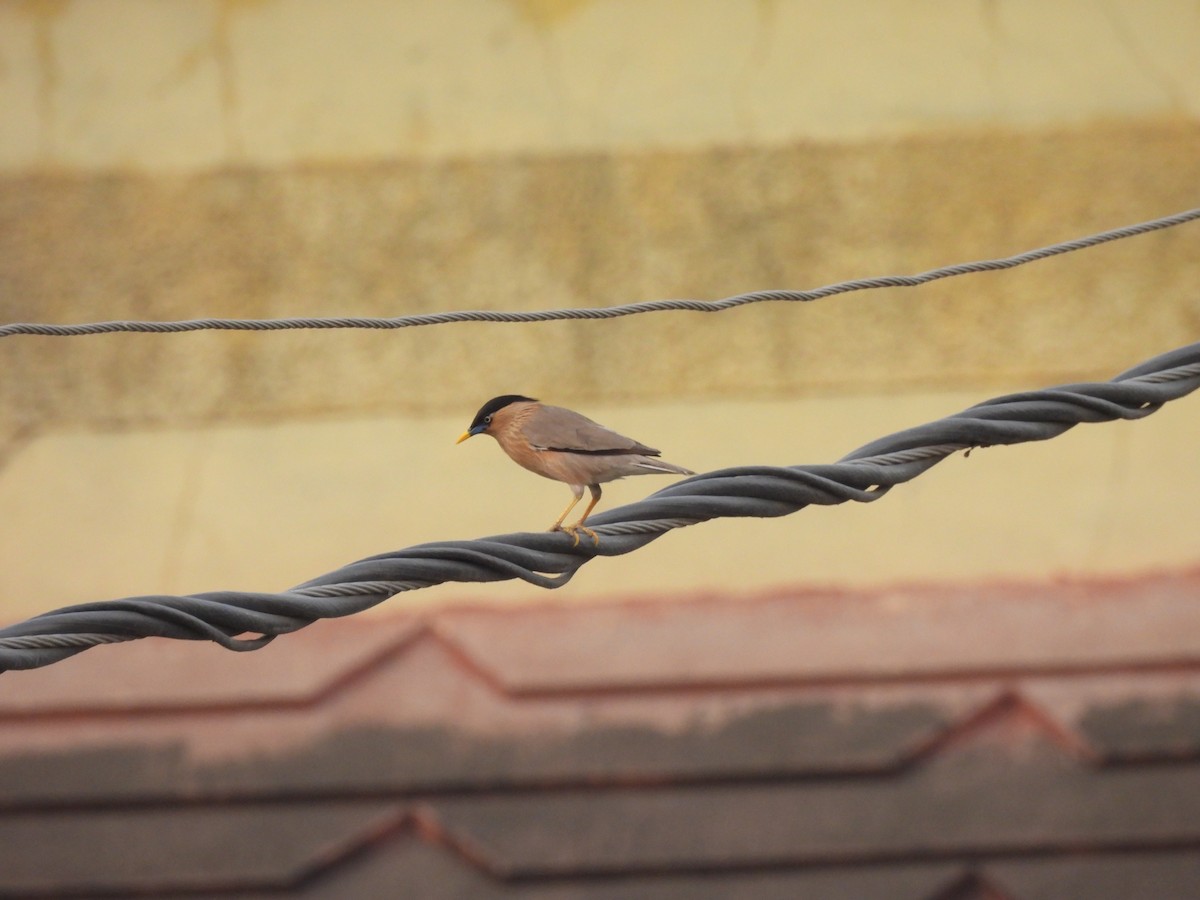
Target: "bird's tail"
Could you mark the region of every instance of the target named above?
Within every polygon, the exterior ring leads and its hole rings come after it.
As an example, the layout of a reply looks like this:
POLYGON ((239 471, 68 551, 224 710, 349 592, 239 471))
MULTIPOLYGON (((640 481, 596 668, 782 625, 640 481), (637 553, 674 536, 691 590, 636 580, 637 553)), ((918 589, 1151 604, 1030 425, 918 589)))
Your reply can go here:
POLYGON ((639 457, 637 467, 647 473, 665 473, 687 475, 691 475, 696 474, 692 470, 673 464, 657 458, 647 457, 639 457))

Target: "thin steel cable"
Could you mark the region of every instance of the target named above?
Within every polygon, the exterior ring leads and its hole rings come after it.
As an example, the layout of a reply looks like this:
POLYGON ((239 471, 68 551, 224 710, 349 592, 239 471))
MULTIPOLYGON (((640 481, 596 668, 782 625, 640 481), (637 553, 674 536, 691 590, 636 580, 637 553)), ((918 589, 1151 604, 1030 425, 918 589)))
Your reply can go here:
POLYGON ((268 319, 206 318, 163 322, 127 320, 61 325, 38 323, 15 323, 0 326, 0 338, 16 335, 73 336, 112 333, 173 333, 209 330, 270 331, 301 329, 395 329, 462 322, 523 323, 565 320, 609 319, 650 312, 675 311, 716 312, 761 302, 806 302, 848 292, 889 287, 912 287, 952 276, 1013 268, 1031 262, 1162 229, 1200 219, 1200 207, 1134 225, 1127 226, 1001 258, 950 265, 914 275, 895 275, 845 281, 810 290, 768 290, 746 293, 714 301, 683 299, 647 301, 608 307, 569 308, 535 311, 470 310, 388 317, 299 317, 268 319))
POLYGON ((429 543, 360 560, 279 594, 226 591, 184 596, 147 596, 84 604, 53 611, 0 630, 0 671, 42 667, 97 645, 152 636, 213 641, 231 650, 253 650, 319 619, 355 614, 399 593, 448 582, 486 582, 515 579, 550 589, 566 584, 583 565, 595 557, 628 554, 672 530, 720 517, 769 517, 787 515, 807 506, 876 501, 896 485, 909 481, 961 449, 1051 439, 1080 423, 1139 419, 1200 388, 1200 342, 1156 357, 1106 382, 1070 384, 1044 390, 1018 393, 982 402, 962 412, 873 441, 829 465, 749 466, 704 473, 675 483, 638 502, 599 513, 588 520, 602 539, 597 547, 585 539, 577 546, 563 533, 518 533, 474 540, 429 543))

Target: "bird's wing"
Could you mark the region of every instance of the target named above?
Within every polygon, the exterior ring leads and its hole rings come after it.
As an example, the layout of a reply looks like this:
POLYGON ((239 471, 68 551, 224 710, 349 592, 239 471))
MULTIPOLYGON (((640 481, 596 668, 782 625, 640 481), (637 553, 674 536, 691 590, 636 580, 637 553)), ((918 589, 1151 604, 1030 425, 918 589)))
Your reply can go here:
POLYGON ((658 456, 660 451, 617 433, 571 410, 553 406, 542 406, 521 425, 522 433, 536 449, 600 455, 633 454, 658 456))

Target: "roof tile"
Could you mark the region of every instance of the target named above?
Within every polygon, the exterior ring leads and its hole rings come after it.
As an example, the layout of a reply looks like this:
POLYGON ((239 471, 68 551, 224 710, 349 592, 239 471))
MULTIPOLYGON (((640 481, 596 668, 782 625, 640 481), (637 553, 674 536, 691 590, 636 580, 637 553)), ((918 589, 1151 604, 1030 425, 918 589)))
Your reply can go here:
POLYGON ((1051 672, 1200 664, 1200 628, 1196 628, 1199 571, 1126 582, 1068 582, 1052 586, 1002 585, 962 588, 908 588, 856 594, 804 591, 738 599, 704 598, 689 604, 637 603, 449 611, 438 618, 439 630, 509 692, 527 694, 568 691, 662 689, 677 685, 747 685, 879 681, 993 674, 1051 672))
POLYGON ((163 809, 10 813, 0 818, 0 845, 3 858, 0 893, 6 896, 34 894, 131 891, 171 893, 184 889, 274 888, 292 886, 314 868, 328 866, 342 854, 361 846, 368 837, 394 824, 400 815, 394 805, 376 802, 339 802, 310 807, 298 805, 179 806, 163 809))
POLYGON ((1200 838, 1200 578, 1200 571, 1124 582, 896 590, 853 595, 795 591, 748 599, 709 597, 694 602, 450 611, 319 623, 252 655, 181 642, 147 641, 94 650, 52 668, 0 678, 0 896, 82 897, 133 892, 203 896, 567 898, 792 897, 1029 900, 1040 897, 1130 898, 1148 884, 1156 897, 1200 897, 1195 856, 1200 838))
POLYGON ((150 639, 95 648, 44 669, 6 672, 0 694, 0 721, 20 716, 87 715, 110 712, 124 715, 182 708, 224 710, 236 707, 299 705, 313 702, 405 644, 422 627, 419 621, 406 616, 387 619, 342 620, 334 628, 315 626, 285 636, 257 652, 232 654, 212 643, 150 639))
POLYGON ((910 859, 972 858, 991 853, 1031 853, 1046 847, 1118 849, 1200 845, 1200 825, 1195 798, 1200 796, 1200 766, 1096 769, 1063 757, 1058 748, 1043 744, 1026 745, 1018 762, 998 747, 978 747, 940 757, 904 776, 688 787, 558 791, 554 793, 443 799, 435 807, 447 831, 478 849, 493 869, 527 877, 631 871, 675 871, 707 866, 734 868, 910 859))

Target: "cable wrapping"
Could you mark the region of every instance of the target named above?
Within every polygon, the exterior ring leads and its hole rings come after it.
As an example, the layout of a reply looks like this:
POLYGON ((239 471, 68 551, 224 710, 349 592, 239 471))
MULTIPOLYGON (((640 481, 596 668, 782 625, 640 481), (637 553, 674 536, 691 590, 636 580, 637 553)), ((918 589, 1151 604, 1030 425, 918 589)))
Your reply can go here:
POLYGON ((563 533, 518 533, 473 540, 428 543, 363 559, 279 593, 221 591, 185 596, 154 595, 82 604, 50 612, 0 630, 0 671, 34 668, 54 663, 94 646, 151 636, 212 641, 232 650, 253 650, 319 619, 356 614, 402 592, 449 582, 486 582, 515 579, 548 589, 563 586, 590 559, 634 552, 671 530, 721 517, 773 517, 791 514, 807 506, 876 501, 895 486, 913 479, 955 452, 972 448, 1050 439, 1081 423, 1141 419, 1200 387, 1200 342, 1155 357, 1107 382, 1073 384, 990 399, 956 414, 872 441, 832 465, 744 466, 700 474, 672 484, 642 500, 593 515, 588 522, 602 538, 598 547, 585 539, 577 546, 563 533))

